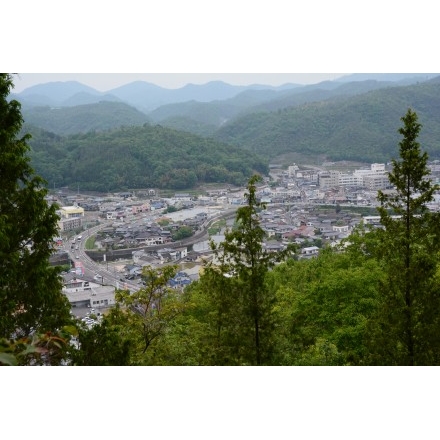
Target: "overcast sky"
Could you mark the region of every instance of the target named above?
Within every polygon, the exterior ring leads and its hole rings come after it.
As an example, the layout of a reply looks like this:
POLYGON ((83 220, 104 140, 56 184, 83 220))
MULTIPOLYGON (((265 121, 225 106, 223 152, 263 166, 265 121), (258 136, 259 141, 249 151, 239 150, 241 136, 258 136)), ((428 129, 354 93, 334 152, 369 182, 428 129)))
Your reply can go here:
POLYGON ((127 83, 140 80, 152 83, 165 88, 179 88, 189 83, 196 84, 204 84, 210 81, 217 80, 221 80, 229 84, 238 85, 261 84, 278 86, 287 83, 309 84, 320 82, 324 80, 331 80, 346 74, 338 73, 333 74, 329 73, 269 73, 134 73, 132 74, 124 73, 21 73, 15 77, 14 85, 15 84, 14 92, 18 93, 33 85, 55 81, 77 81, 92 87, 97 90, 104 92, 127 83))
POLYGON ((5 16, 15 18, 3 21, 0 32, 7 44, 3 45, 0 67, 5 72, 43 72, 38 74, 24 73, 15 82, 15 93, 35 84, 53 81, 77 80, 100 91, 105 91, 136 80, 142 80, 168 88, 179 88, 188 83, 202 84, 214 80, 221 80, 236 85, 256 83, 274 85, 289 83, 310 84, 344 75, 330 72, 439 72, 436 54, 437 28, 437 14, 421 0, 416 8, 399 8, 397 20, 395 3, 379 2, 380 14, 372 1, 368 8, 354 7, 352 2, 336 0, 332 1, 297 2, 291 12, 282 1, 275 0, 250 3, 225 0, 221 2, 183 1, 149 2, 147 14, 138 2, 126 0, 124 4, 109 1, 103 9, 101 3, 80 0, 74 8, 69 2, 56 4, 55 10, 51 1, 43 0, 39 2, 29 1, 25 7, 21 2, 7 2, 5 16), (84 74, 79 72, 106 72, 106 74, 84 74), (191 73, 187 72, 235 72, 231 73, 191 73), (20 26, 23 32, 16 32, 18 18, 20 26), (115 72, 155 72, 132 74, 115 72), (57 74, 52 72, 78 72, 57 74))

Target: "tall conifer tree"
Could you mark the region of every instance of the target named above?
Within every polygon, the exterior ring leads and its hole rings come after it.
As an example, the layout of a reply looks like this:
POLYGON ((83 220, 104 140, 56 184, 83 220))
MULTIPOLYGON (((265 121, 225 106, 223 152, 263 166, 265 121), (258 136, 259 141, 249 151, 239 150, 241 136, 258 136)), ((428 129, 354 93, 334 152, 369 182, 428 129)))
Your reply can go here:
POLYGON ((378 198, 380 202, 379 212, 384 229, 377 231, 376 257, 382 262, 386 277, 381 286, 382 297, 379 315, 372 322, 370 331, 372 354, 371 362, 375 364, 418 365, 439 363, 440 347, 439 329, 440 297, 437 275, 438 256, 440 245, 439 214, 428 211, 427 203, 433 200, 435 191, 439 189, 429 178, 428 157, 427 153, 422 151, 417 140, 421 129, 416 112, 409 109, 402 119, 403 125, 398 132, 403 136, 399 144, 400 160, 393 160, 389 179, 396 190, 391 194, 379 191, 378 198))
POLYGON ((20 103, 15 100, 8 100, 13 84, 13 74, 1 73, 0 79, 0 253, 0 338, 12 339, 26 337, 35 332, 56 331, 69 322, 70 308, 68 301, 61 291, 62 286, 58 269, 49 266, 49 257, 53 251, 53 238, 58 234, 56 206, 49 206, 45 198, 47 191, 44 180, 34 174, 28 155, 29 149, 27 143, 31 135, 19 136, 23 121, 20 103))
POLYGON ((261 176, 255 175, 249 180, 245 197, 248 203, 237 210, 235 227, 225 233, 225 240, 218 245, 212 245, 217 260, 206 267, 200 281, 201 287, 205 292, 212 311, 213 320, 212 327, 213 333, 212 343, 215 353, 213 362, 219 364, 262 365, 271 364, 274 350, 274 331, 276 322, 275 292, 269 289, 266 277, 268 272, 276 263, 288 257, 293 249, 289 247, 283 251, 275 253, 268 252, 263 245, 265 233, 260 224, 259 211, 266 207, 259 201, 257 195, 257 185, 261 180, 261 176))

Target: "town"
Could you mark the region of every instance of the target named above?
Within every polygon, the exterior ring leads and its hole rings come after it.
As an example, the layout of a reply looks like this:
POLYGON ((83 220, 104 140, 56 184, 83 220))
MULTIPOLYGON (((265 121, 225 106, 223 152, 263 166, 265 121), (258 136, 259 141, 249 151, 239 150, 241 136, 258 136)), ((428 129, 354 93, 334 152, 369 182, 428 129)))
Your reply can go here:
MULTIPOLYGON (((143 286, 141 277, 144 266, 156 268, 168 264, 177 264, 180 270, 168 284, 175 289, 182 289, 193 281, 198 279, 200 270, 213 256, 208 240, 222 241, 224 229, 232 226, 237 208, 245 203, 244 188, 225 187, 207 190, 204 194, 177 193, 170 197, 157 197, 158 191, 153 189, 95 196, 59 192, 50 195, 48 199, 61 205, 59 225, 61 235, 57 240, 57 251, 52 258, 53 264, 69 264, 70 270, 63 273, 64 286, 63 291, 67 296, 74 312, 85 320, 92 310, 105 310, 115 303, 115 289, 128 289, 134 292, 143 286), (181 228, 187 232, 184 236, 175 235, 181 228)), ((387 177, 387 165, 376 163, 349 173, 332 169, 332 164, 327 164, 328 170, 301 167, 294 163, 285 170, 272 165, 271 175, 258 189, 258 198, 267 208, 260 213, 260 222, 266 236, 263 246, 269 252, 283 251, 289 243, 297 244, 297 259, 315 258, 323 247, 339 245, 361 222, 378 226, 379 218, 376 213, 377 190, 393 193, 387 177)), ((439 182, 440 170, 439 160, 428 164, 433 182, 439 182)), ((428 206, 434 212, 440 211, 440 195, 428 206)))

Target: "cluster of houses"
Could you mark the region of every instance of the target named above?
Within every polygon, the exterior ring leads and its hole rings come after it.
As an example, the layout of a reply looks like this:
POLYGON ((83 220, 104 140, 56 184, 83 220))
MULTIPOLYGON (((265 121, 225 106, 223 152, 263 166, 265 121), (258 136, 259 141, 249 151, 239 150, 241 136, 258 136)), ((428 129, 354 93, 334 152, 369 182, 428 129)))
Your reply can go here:
MULTIPOLYGON (((268 208, 260 213, 261 226, 266 233, 264 248, 271 253, 283 250, 288 243, 293 242, 300 246, 298 258, 314 258, 319 252, 320 248, 326 245, 334 246, 349 236, 352 230, 362 221, 376 225, 378 217, 372 216, 363 218, 360 214, 350 213, 348 206, 377 206, 377 190, 392 191, 387 176, 387 166, 383 164, 373 164, 368 168, 356 170, 350 174, 335 170, 323 171, 312 169, 302 169, 294 164, 280 174, 278 182, 269 181, 258 190, 257 196, 268 208), (323 204, 329 209, 320 209, 323 204)), ((167 199, 158 199, 154 190, 121 193, 105 197, 88 197, 72 195, 62 201, 68 202, 59 210, 59 227, 61 234, 84 227, 85 212, 90 211, 111 222, 97 237, 96 244, 100 249, 140 248, 132 252, 132 261, 126 264, 120 282, 123 289, 125 280, 139 279, 144 266, 156 266, 168 263, 187 261, 200 261, 198 252, 189 252, 186 246, 170 248, 173 231, 186 225, 196 230, 202 228, 207 219, 207 214, 199 210, 213 207, 226 208, 246 204, 245 189, 226 189, 208 191, 203 195, 196 197, 181 193, 167 199), (164 210, 170 206, 196 213, 179 220, 170 221, 170 216, 165 217, 164 210), (150 246, 158 246, 154 251, 144 250, 150 246), (161 221, 166 219, 168 224, 165 228, 161 221)), ((65 276, 64 291, 73 307, 90 307, 98 309, 114 305, 114 287, 105 285, 102 279, 87 280, 76 273, 70 273, 65 276)), ((169 282, 172 288, 182 288, 198 278, 198 267, 192 273, 180 272, 169 282)), ((429 164, 432 180, 437 184, 440 180, 440 162, 435 161, 429 164)), ((434 211, 440 211, 440 197, 435 194, 435 199, 428 207, 434 211)))
MULTIPOLYGON (((123 278, 117 286, 106 285, 104 280, 97 275, 92 281, 74 272, 70 272, 63 275, 63 292, 66 296, 73 310, 94 309, 97 314, 115 305, 115 293, 117 288, 124 289, 127 287, 123 278)), ((198 277, 193 274, 189 274, 183 271, 179 271, 168 283, 169 287, 176 289, 182 289, 188 285, 198 277)), ((135 275, 136 278, 140 279, 140 275, 142 271, 142 267, 127 265, 127 272, 135 275)), ((132 279, 129 275, 127 279, 132 279)))
MULTIPOLYGON (((282 172, 277 182, 279 186, 274 188, 267 186, 261 195, 264 202, 269 203, 297 203, 320 204, 336 204, 354 206, 377 206, 377 194, 378 190, 385 192, 394 191, 388 179, 388 173, 391 169, 390 165, 382 163, 375 163, 367 167, 355 170, 351 173, 331 169, 332 163, 326 163, 327 170, 313 169, 302 169, 296 164, 289 166, 287 170, 282 172)), ((429 162, 430 175, 426 177, 430 179, 435 183, 440 183, 440 161, 429 162)), ((437 196, 430 208, 438 211, 440 207, 440 201, 437 196)))

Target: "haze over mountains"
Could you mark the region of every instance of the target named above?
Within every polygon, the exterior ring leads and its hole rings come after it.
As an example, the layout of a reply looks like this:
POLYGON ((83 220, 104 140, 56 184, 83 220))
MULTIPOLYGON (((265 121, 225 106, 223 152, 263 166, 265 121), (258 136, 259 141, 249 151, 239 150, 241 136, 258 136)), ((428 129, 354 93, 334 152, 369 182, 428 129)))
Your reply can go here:
POLYGON ((268 85, 255 84, 247 86, 232 85, 221 81, 214 81, 201 85, 189 84, 177 89, 168 89, 143 81, 136 81, 104 92, 100 92, 88 86, 76 81, 58 82, 51 82, 30 87, 17 94, 11 94, 14 98, 19 100, 23 106, 56 106, 60 107, 96 103, 102 101, 121 101, 133 106, 144 112, 149 112, 165 104, 178 103, 194 100, 201 102, 207 102, 230 99, 247 90, 271 90, 275 92, 282 92, 287 90, 298 89, 307 90, 336 88, 342 83, 370 80, 409 84, 431 78, 438 74, 352 74, 340 78, 336 81, 330 81, 306 86, 289 83, 277 87, 268 85))
POLYGON ((168 89, 143 81, 136 81, 105 92, 100 92, 90 87, 75 81, 53 82, 33 86, 26 89, 13 97, 19 100, 26 106, 42 106, 46 105, 61 107, 92 103, 96 103, 102 100, 124 102, 146 112, 153 110, 162 105, 173 103, 177 103, 194 100, 201 102, 207 102, 231 98, 246 90, 284 90, 301 86, 294 84, 288 84, 278 87, 259 85, 241 86, 231 85, 221 81, 215 81, 202 85, 188 84, 182 88, 174 89, 168 89))
MULTIPOLYGON (((29 88, 14 97, 21 102, 26 131, 33 135, 31 142, 33 160, 39 173, 50 182, 50 176, 59 183, 69 184, 80 174, 79 169, 67 180, 56 171, 50 158, 56 153, 62 159, 65 169, 62 174, 69 176, 68 168, 73 170, 82 165, 76 162, 74 152, 81 149, 83 160, 100 164, 99 169, 112 169, 112 176, 121 176, 112 186, 117 188, 117 182, 124 182, 124 188, 133 183, 130 174, 134 168, 142 170, 138 157, 153 157, 162 149, 166 150, 172 147, 168 139, 176 139, 170 152, 176 160, 169 164, 161 176, 149 173, 138 182, 161 182, 168 187, 176 187, 175 182, 180 181, 179 188, 217 179, 222 182, 232 181, 231 170, 234 174, 234 181, 245 180, 251 169, 267 167, 272 161, 305 159, 309 164, 325 160, 349 160, 365 162, 382 162, 390 160, 397 148, 400 118, 409 107, 417 112, 423 127, 420 138, 431 159, 440 159, 440 77, 435 74, 356 74, 333 81, 304 86, 290 84, 278 87, 256 85, 250 86, 234 86, 221 82, 213 82, 200 86, 188 85, 179 89, 164 89, 149 83, 137 82, 102 93, 76 82, 43 84, 29 88), (200 147, 209 168, 194 158, 187 162, 183 147, 187 142, 200 147), (210 160, 210 148, 203 148, 204 144, 226 152, 226 145, 231 147, 222 159, 210 160), (246 151, 252 164, 241 169, 238 165, 246 151), (180 168, 172 182, 165 179, 171 170, 180 168), (106 144, 115 150, 111 155, 102 155, 106 144), (148 136, 154 136, 154 154, 149 145, 148 136), (97 102, 77 105, 71 103, 88 100, 97 102), (218 170, 213 168, 215 161, 223 163, 218 170), (162 126, 165 130, 151 130, 155 126, 162 126), (126 131, 137 126, 144 129, 126 131), (151 110, 140 110, 140 104, 151 110), (187 138, 189 132, 198 138, 187 138), (228 154, 232 161, 224 160, 228 154), (37 101, 46 105, 36 105, 37 101)), ((98 177, 89 186, 103 186, 98 177)), ((161 160, 154 159, 157 169, 161 160)))

